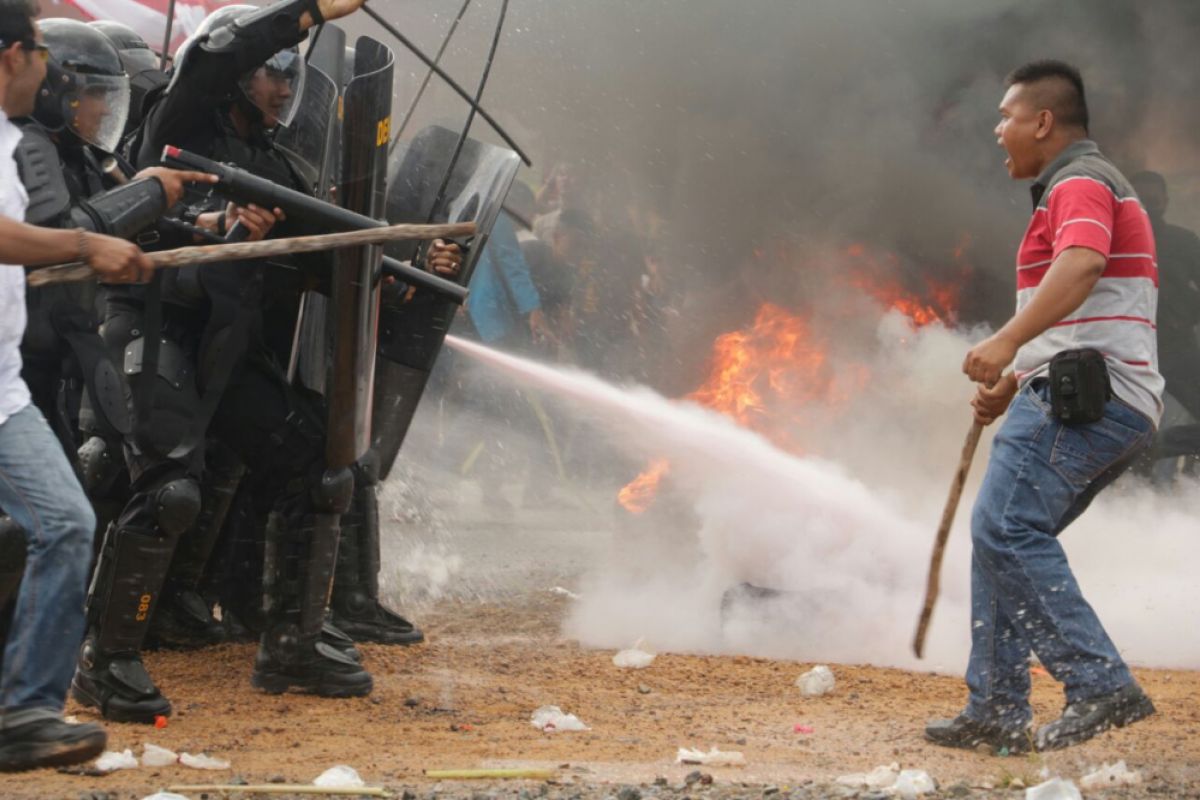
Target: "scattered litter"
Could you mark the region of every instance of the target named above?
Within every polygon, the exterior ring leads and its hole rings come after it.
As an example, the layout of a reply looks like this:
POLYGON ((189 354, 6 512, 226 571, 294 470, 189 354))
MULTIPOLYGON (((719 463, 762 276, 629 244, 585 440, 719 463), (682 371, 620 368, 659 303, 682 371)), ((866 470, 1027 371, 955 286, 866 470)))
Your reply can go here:
POLYGON ((620 651, 612 659, 614 665, 620 668, 641 669, 651 666, 657 655, 641 650, 643 640, 639 639, 632 648, 620 651))
POLYGON ((168 749, 149 743, 144 743, 141 759, 141 765, 148 767, 159 767, 171 765, 178 763, 179 757, 176 753, 168 749))
POLYGON ((163 715, 156 715, 154 721, 154 727, 159 730, 164 729, 168 726, 168 718, 163 715))
POLYGON ((795 724, 793 729, 794 733, 801 734, 812 734, 816 731, 812 726, 801 724, 795 724))
POLYGON ((586 731, 591 729, 573 714, 566 714, 557 706, 543 706, 534 711, 531 717, 531 724, 536 728, 545 732, 576 731, 586 731))
POLYGON ((578 600, 582 596, 570 590, 560 586, 555 586, 548 590, 552 594, 566 597, 573 600, 578 600))
POLYGON ((637 688, 638 693, 643 695, 650 694, 652 691, 651 687, 645 684, 639 684, 637 688))
POLYGON ((179 755, 179 763, 185 766, 196 769, 213 770, 227 770, 231 768, 231 762, 214 758, 204 754, 194 755, 185 752, 179 755))
POLYGON ((1120 760, 1114 764, 1104 764, 1099 768, 1083 776, 1080 781, 1080 788, 1088 791, 1116 786, 1140 784, 1142 779, 1139 772, 1129 770, 1124 760, 1120 760))
POLYGON ((328 788, 357 788, 364 787, 365 783, 354 768, 346 765, 337 765, 328 769, 313 781, 313 786, 328 788))
POLYGON ((680 747, 677 754, 677 763, 693 765, 718 766, 746 766, 746 760, 743 753, 736 751, 721 751, 713 746, 707 754, 700 750, 680 747))
POLYGON ((877 790, 888 789, 895 784, 900 774, 900 768, 897 762, 887 766, 880 766, 868 773, 858 773, 841 776, 835 779, 838 784, 855 787, 864 787, 877 790))
POLYGON ((819 665, 797 678, 795 685, 801 689, 802 696, 818 696, 826 694, 833 690, 836 683, 834 675, 828 666, 819 665))
POLYGON ((1054 778, 1036 786, 1026 789, 1025 800, 1082 800, 1081 792, 1072 781, 1059 778, 1054 778))
POLYGON ((186 796, 167 791, 161 791, 145 797, 141 800, 190 800, 186 796))
POLYGON ((107 751, 97 758, 95 764, 96 769, 102 772, 110 772, 122 769, 129 769, 138 767, 138 761, 129 748, 121 752, 107 751))
POLYGON ((936 792, 936 784, 930 775, 923 770, 910 769, 901 771, 890 788, 892 793, 906 800, 911 800, 927 793, 936 792))

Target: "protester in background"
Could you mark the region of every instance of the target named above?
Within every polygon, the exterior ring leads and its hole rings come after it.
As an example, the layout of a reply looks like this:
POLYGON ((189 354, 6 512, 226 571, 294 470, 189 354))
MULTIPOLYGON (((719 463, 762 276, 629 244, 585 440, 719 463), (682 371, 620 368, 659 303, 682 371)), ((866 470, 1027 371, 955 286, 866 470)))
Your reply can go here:
POLYGON ((1200 237, 1188 229, 1167 223, 1165 219, 1169 196, 1165 179, 1158 173, 1146 171, 1133 176, 1130 180, 1150 219, 1157 249, 1160 288, 1157 320, 1160 370, 1166 382, 1167 392, 1177 400, 1194 420, 1200 421, 1200 342, 1197 338, 1197 327, 1200 323, 1200 237))
POLYGON ((995 334, 971 349, 963 365, 967 376, 980 385, 972 402, 977 422, 987 425, 1008 412, 996 436, 972 518, 972 647, 966 675, 970 696, 965 710, 953 720, 932 721, 925 729, 926 738, 943 746, 1018 751, 1030 749, 1030 651, 1065 688, 1066 706, 1062 716, 1038 729, 1034 743, 1040 751, 1081 743, 1112 727, 1129 725, 1155 712, 1081 592, 1057 537, 1150 441, 1162 410, 1163 378, 1158 374, 1154 322, 1158 292, 1153 230, 1130 184, 1089 138, 1084 82, 1075 68, 1058 61, 1038 61, 1011 73, 995 131, 1013 179, 1032 179, 1033 215, 1017 255, 1018 312, 995 334))
POLYGON ((140 280, 148 275, 149 263, 132 243, 80 231, 42 229, 23 224, 27 201, 13 156, 22 133, 8 120, 32 113, 37 91, 46 74, 46 54, 33 23, 38 8, 29 0, 0 0, 0 266, 0 505, 27 534, 26 565, 0 679, 0 769, 9 771, 85 762, 102 752, 106 743, 105 731, 95 724, 69 725, 61 716, 84 626, 83 606, 95 524, 93 511, 64 453, 40 412, 31 404, 29 391, 20 376, 21 366, 19 347, 25 328, 25 273, 20 265, 83 260, 109 281, 140 280))

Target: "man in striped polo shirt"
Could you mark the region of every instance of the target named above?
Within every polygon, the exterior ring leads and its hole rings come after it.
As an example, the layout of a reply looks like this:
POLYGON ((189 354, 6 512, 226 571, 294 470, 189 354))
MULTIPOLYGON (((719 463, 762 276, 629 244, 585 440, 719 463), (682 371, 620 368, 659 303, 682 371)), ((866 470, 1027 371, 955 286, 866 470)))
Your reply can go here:
POLYGON ((990 461, 972 516, 972 647, 967 672, 969 702, 958 718, 929 723, 925 737, 941 745, 972 748, 982 744, 1001 750, 1055 749, 1082 742, 1109 728, 1130 724, 1155 712, 1076 583, 1057 537, 1150 441, 1162 410, 1163 380, 1157 370, 1155 319, 1158 279, 1151 223, 1127 180, 1088 138, 1088 117, 1082 79, 1076 69, 1061 62, 1039 60, 1011 73, 995 130, 1013 179, 1032 179, 1034 211, 1017 256, 1017 314, 994 335, 970 349, 963 370, 979 387, 972 403, 976 420, 986 425, 1008 412, 994 440, 990 461), (1104 415, 1094 422, 1066 424, 1052 413, 1049 364, 1057 354, 1085 348, 1102 353, 1112 390, 1096 404, 1104 415), (1032 738, 1028 659, 1031 651, 1065 688, 1066 706, 1061 717, 1041 727, 1032 738))

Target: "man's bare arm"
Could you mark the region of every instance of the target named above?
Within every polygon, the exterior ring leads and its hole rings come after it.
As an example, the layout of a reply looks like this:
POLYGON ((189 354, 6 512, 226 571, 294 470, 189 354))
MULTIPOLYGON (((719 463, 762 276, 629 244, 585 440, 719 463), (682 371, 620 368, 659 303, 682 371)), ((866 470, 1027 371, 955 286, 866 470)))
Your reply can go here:
POLYGON ((110 282, 128 282, 148 279, 153 269, 140 249, 132 243, 111 237, 69 229, 42 228, 0 216, 0 263, 32 265, 82 260, 98 272, 102 280, 110 282))
POLYGON ((964 362, 963 371, 974 381, 991 386, 999 379, 1002 372, 1013 360, 1018 349, 1078 309, 1088 297, 1105 268, 1106 259, 1103 254, 1086 247, 1072 247, 1065 250, 1055 259, 1028 304, 996 333, 971 349, 964 362))

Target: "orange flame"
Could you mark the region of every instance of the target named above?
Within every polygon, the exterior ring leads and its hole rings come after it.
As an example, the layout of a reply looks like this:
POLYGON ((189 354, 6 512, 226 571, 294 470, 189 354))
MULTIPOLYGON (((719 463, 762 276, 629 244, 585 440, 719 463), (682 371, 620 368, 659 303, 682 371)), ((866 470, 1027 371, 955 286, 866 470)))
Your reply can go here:
MULTIPOLYGON (((819 403, 834 409, 845 405, 854 390, 863 386, 870 377, 864 365, 846 364, 836 373, 829 356, 829 342, 813 330, 809 320, 771 303, 763 303, 750 327, 720 335, 713 343, 710 372, 704 383, 685 398, 724 414, 742 426, 758 431, 793 453, 801 450, 771 413, 776 409, 788 411, 819 403)), ((904 285, 899 260, 894 254, 877 254, 861 243, 847 246, 835 277, 886 308, 905 314, 914 329, 937 323, 953 326, 959 301, 959 285, 924 278, 923 292, 914 292, 904 285)), ((618 493, 618 502, 631 513, 641 514, 651 506, 662 478, 670 471, 667 459, 658 459, 618 493)), ((955 262, 961 262, 971 240, 966 234, 954 251, 955 262)), ((754 257, 761 260, 765 251, 755 248, 754 257)))

